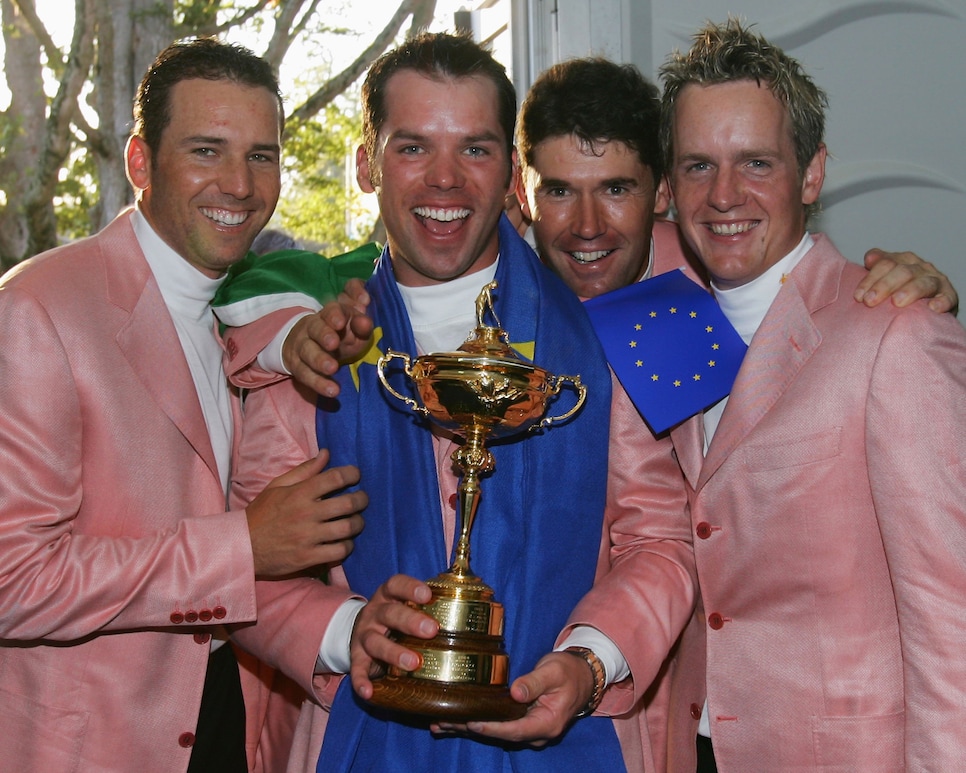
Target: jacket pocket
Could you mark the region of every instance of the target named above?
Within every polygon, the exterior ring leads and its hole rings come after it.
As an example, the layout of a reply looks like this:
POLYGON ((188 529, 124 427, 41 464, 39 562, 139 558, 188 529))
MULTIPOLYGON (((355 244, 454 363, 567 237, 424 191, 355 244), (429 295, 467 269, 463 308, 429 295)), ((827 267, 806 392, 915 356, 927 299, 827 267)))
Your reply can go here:
POLYGON ((813 718, 813 734, 817 764, 824 771, 841 771, 845 773, 871 772, 880 773, 895 773, 904 770, 904 711, 892 714, 871 716, 819 717, 813 718))
POLYGON ((88 712, 52 707, 38 702, 32 698, 0 689, 0 769, 15 771, 55 771, 59 773, 78 773, 80 769, 80 755, 89 716, 88 712))

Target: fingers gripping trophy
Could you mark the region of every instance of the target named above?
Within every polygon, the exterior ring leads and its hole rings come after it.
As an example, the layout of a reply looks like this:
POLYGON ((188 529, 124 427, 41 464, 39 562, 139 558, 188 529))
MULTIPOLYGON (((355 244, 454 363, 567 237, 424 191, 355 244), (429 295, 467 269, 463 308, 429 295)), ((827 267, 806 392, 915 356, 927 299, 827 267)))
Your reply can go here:
POLYGON ((391 666, 385 676, 374 682, 373 705, 444 721, 507 720, 522 717, 527 707, 511 699, 508 686, 509 658, 503 646, 504 607, 494 597, 494 591, 470 568, 470 535, 481 497, 480 477, 495 470, 494 456, 486 446, 487 440, 532 431, 569 419, 581 409, 587 393, 578 376, 556 376, 521 358, 512 350, 493 308, 494 281, 485 286, 476 300, 476 326, 474 334, 455 352, 428 354, 411 360, 410 355, 389 350, 377 363, 378 376, 385 389, 412 409, 465 441, 451 456, 460 474, 458 501, 459 535, 451 568, 426 582, 434 594, 430 603, 417 607, 437 620, 440 632, 430 641, 398 634, 397 641, 421 655, 421 666, 410 673, 391 666), (394 359, 402 362, 405 374, 413 382, 420 401, 403 395, 390 385, 386 373, 394 359), (573 407, 558 416, 546 417, 548 402, 566 385, 577 393, 573 407))

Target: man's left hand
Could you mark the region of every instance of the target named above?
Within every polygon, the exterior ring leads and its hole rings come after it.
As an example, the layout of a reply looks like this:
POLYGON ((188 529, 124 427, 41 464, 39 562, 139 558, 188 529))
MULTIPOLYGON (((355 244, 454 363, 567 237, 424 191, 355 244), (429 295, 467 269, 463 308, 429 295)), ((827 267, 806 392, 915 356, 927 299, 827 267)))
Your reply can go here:
POLYGON ((937 270, 935 266, 911 252, 892 253, 873 248, 865 254, 865 264, 870 273, 858 285, 854 294, 855 300, 872 307, 891 297, 896 307, 902 307, 922 298, 930 298, 929 307, 936 312, 954 312, 958 307, 958 295, 947 276, 937 270))
POLYGON ((526 743, 534 747, 541 747, 562 735, 577 714, 590 700, 594 687, 593 676, 584 659, 565 652, 553 652, 543 657, 531 672, 516 679, 511 686, 511 696, 517 702, 530 704, 525 716, 517 720, 502 722, 471 722, 464 724, 441 723, 432 725, 433 732, 465 732, 509 742, 526 743))

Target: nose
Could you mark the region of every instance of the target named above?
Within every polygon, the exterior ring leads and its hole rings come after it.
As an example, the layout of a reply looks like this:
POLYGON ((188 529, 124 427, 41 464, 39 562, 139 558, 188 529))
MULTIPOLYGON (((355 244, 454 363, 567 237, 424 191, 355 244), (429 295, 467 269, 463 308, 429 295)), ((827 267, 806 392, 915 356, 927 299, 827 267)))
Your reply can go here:
POLYGON ((249 165, 247 157, 227 157, 222 167, 219 182, 221 190, 237 199, 246 199, 254 193, 254 174, 249 165))
POLYGON ((465 177, 458 157, 454 157, 448 153, 434 153, 429 161, 426 171, 426 183, 431 187, 446 190, 463 187, 465 177))
POLYGON ((708 190, 708 202, 711 207, 721 212, 726 212, 741 203, 744 196, 740 175, 729 168, 720 167, 715 172, 708 190))
POLYGON ((607 229, 602 215, 600 205, 594 196, 579 196, 572 226, 574 234, 585 240, 591 240, 601 235, 607 229))

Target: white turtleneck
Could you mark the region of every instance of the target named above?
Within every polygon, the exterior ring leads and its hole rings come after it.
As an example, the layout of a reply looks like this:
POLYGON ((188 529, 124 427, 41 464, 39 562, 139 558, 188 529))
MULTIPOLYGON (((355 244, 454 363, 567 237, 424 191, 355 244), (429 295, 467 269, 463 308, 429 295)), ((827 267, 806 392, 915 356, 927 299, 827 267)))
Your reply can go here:
POLYGON ((227 497, 233 428, 228 386, 222 364, 222 350, 215 336, 215 321, 210 302, 224 278, 211 279, 197 269, 165 243, 152 228, 142 213, 136 209, 132 215, 132 223, 136 237, 159 287, 163 299, 177 331, 198 396, 214 452, 223 489, 227 497))
POLYGON ((475 302, 483 286, 495 279, 499 258, 493 264, 473 273, 439 284, 424 286, 406 286, 397 284, 409 317, 418 350, 422 353, 455 351, 476 328, 475 302))
MULTIPOLYGON (((814 244, 813 238, 807 232, 796 247, 787 255, 755 279, 741 286, 724 290, 717 288, 712 281, 712 289, 721 309, 745 343, 749 345, 781 288, 786 278, 814 244)), ((727 396, 703 413, 704 431, 704 453, 706 454, 728 401, 727 396)), ((710 722, 706 700, 697 732, 706 737, 711 737, 710 722)))

